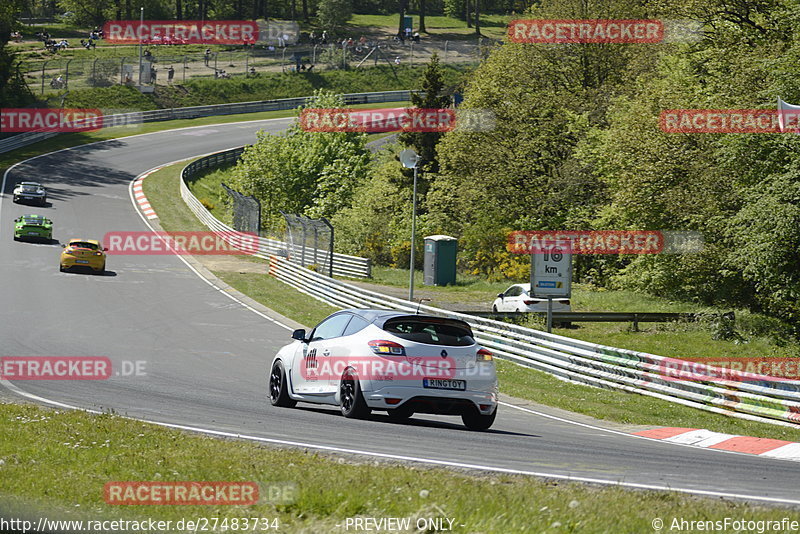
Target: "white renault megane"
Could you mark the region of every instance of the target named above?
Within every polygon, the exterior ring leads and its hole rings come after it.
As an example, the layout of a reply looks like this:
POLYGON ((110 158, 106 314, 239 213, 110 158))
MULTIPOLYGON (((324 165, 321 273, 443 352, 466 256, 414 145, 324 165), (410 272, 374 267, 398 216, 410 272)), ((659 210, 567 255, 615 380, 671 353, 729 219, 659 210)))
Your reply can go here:
POLYGON ((497 411, 498 384, 492 353, 476 343, 469 325, 462 320, 404 313, 392 310, 348 309, 331 314, 308 334, 302 329, 293 331, 293 342, 281 348, 273 360, 269 380, 270 401, 273 406, 292 407, 299 401, 339 406, 343 415, 349 418, 364 418, 373 410, 385 410, 394 420, 404 420, 417 413, 460 415, 465 426, 473 430, 486 430, 493 424, 497 411))

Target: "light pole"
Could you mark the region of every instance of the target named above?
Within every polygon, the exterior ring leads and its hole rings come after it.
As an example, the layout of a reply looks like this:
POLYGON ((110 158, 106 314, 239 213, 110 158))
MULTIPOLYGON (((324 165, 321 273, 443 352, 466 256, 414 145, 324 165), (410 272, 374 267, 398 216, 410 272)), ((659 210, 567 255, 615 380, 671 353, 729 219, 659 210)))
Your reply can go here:
POLYGON ((410 263, 409 301, 413 301, 414 295, 414 277, 415 255, 416 212, 417 183, 418 169, 418 164, 421 159, 419 155, 412 149, 405 149, 400 153, 399 158, 404 168, 413 168, 414 171, 413 176, 412 214, 412 225, 411 240, 410 263))
POLYGON ((143 68, 142 49, 142 37, 143 17, 144 7, 140 7, 140 24, 138 32, 139 36, 139 71, 138 82, 139 90, 142 91, 142 72, 143 68))

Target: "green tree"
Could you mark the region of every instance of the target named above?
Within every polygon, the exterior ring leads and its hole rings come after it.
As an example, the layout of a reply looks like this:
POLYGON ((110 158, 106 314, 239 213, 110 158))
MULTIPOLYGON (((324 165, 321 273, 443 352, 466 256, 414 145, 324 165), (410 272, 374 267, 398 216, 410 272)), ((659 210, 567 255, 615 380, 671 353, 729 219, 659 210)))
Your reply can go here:
MULTIPOLYGON (((245 194, 253 195, 261 201, 264 221, 272 227, 281 220, 278 210, 303 214, 313 217, 332 217, 336 212, 349 206, 354 191, 357 185, 365 180, 370 161, 365 134, 340 132, 326 133, 304 131, 296 123, 284 135, 276 136, 261 131, 255 144, 248 146, 234 170, 231 187, 245 194)), ((305 108, 343 108, 342 97, 319 90, 305 108)))
MULTIPOLYGON (((437 55, 434 51, 422 75, 417 89, 423 93, 412 93, 411 102, 414 107, 420 109, 442 109, 450 107, 450 96, 445 93, 445 84, 442 69, 437 55)), ((438 172, 438 163, 436 155, 436 148, 443 134, 439 132, 405 132, 399 136, 400 142, 414 149, 421 158, 426 172, 438 172)))
POLYGON ((351 0, 320 0, 317 13, 320 26, 333 34, 337 33, 347 22, 352 14, 352 4, 351 0))

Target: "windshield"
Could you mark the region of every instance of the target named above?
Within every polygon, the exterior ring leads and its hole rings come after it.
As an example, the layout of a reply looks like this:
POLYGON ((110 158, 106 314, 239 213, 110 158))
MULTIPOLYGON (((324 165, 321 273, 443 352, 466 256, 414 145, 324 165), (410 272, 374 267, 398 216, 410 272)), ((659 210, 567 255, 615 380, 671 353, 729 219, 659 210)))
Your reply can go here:
POLYGON ((410 318, 405 317, 385 321, 384 330, 400 338, 418 343, 453 346, 468 346, 475 343, 471 330, 467 324, 460 321, 443 319, 419 318, 410 318))
POLYGON ((39 217, 24 217, 23 220, 24 223, 30 225, 39 225, 44 224, 45 220, 43 218, 39 217))

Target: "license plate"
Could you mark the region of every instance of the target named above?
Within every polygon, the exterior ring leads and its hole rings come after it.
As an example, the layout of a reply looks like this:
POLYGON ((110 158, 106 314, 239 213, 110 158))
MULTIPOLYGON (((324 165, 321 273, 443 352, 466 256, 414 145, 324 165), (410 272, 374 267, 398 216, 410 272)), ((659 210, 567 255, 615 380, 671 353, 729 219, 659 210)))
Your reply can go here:
POLYGON ((86 264, 90 263, 87 261, 89 260, 75 260, 75 263, 86 264))
POLYGON ((37 232, 28 232, 27 235, 32 236, 37 236, 40 234, 37 232))
POLYGON ((464 391, 466 388, 466 381, 462 380, 444 379, 437 379, 423 378, 423 388, 456 390, 464 391))

